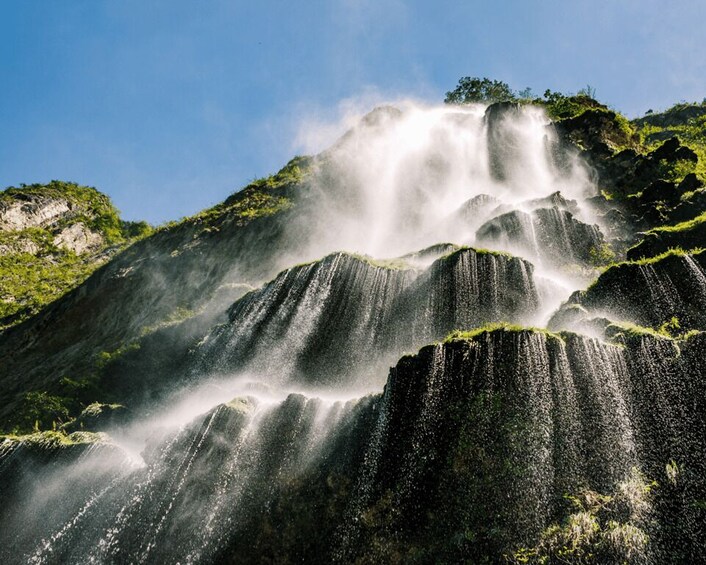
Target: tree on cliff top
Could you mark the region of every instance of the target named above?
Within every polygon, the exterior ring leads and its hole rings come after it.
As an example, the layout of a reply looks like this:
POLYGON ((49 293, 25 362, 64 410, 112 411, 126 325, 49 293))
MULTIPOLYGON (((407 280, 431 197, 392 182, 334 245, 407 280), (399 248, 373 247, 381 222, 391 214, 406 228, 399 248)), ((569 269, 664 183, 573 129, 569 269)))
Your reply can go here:
POLYGON ((486 78, 470 77, 462 77, 459 81, 457 86, 454 90, 447 92, 444 102, 448 104, 486 103, 512 100, 516 100, 517 96, 512 90, 507 83, 486 78))

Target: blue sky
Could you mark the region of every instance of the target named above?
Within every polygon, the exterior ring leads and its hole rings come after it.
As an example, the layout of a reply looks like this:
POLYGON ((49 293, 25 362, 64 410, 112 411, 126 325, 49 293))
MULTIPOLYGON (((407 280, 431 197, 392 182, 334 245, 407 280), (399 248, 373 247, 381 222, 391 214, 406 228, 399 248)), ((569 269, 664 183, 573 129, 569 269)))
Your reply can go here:
POLYGON ((589 84, 596 89, 598 98, 633 117, 680 102, 706 98, 705 2, 701 0, 582 0, 432 1, 376 0, 285 1, 5 0, 0 3, 0 187, 59 179, 92 185, 109 194, 127 219, 144 219, 156 223, 185 216, 216 203, 252 179, 274 172, 295 153, 312 147, 301 143, 347 108, 365 108, 380 99, 406 97, 439 103, 462 75, 486 76, 507 81, 512 87, 573 92, 589 84))

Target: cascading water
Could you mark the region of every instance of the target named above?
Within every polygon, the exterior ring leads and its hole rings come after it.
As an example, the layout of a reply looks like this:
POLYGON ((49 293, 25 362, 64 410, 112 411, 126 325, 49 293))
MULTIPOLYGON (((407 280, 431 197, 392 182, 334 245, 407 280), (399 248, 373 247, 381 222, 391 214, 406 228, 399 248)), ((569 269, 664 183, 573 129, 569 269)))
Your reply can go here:
MULTIPOLYGON (((705 491, 697 454, 704 451, 704 421, 701 398, 699 336, 675 351, 673 342, 655 337, 616 345, 581 336, 509 328, 477 330, 490 323, 542 324, 555 306, 588 281, 592 257, 605 243, 584 200, 595 191, 577 157, 562 147, 541 109, 511 105, 429 108, 377 109, 314 161, 285 232, 297 244, 290 262, 311 261, 288 269, 231 305, 225 322, 209 330, 192 348, 186 376, 164 375, 177 390, 158 405, 142 404, 130 421, 83 454, 70 444, 62 454, 12 443, 0 444, 0 493, 10 500, 0 519, 18 526, 0 531, 0 556, 5 562, 72 563, 359 562, 500 561, 520 547, 534 544, 567 512, 565 495, 586 490, 614 494, 640 482, 641 471, 655 478, 672 458, 684 465, 682 552, 685 558, 698 554, 703 510, 690 505, 705 491), (455 329, 469 332, 401 358, 386 378, 387 370, 404 352, 444 338, 455 329), (40 505, 54 506, 45 524, 29 526, 40 505), (661 413, 653 414, 646 404, 653 393, 661 413), (45 470, 35 476, 25 471, 34 465, 45 470), (66 476, 78 486, 61 490, 66 476), (98 463, 109 452, 110 465, 98 463)), ((657 323, 677 308, 686 321, 702 319, 694 305, 706 299, 705 253, 672 258, 666 270, 654 263, 609 269, 593 287, 571 299, 599 312, 613 310, 638 323, 659 309, 657 323), (633 269, 645 284, 633 290, 619 269, 633 269), (676 273, 689 283, 669 286, 676 273), (685 287, 700 297, 687 301, 685 287)), ((651 527, 647 516, 666 516, 669 509, 641 502, 640 516, 631 509, 623 533, 651 527)), ((656 551, 633 550, 646 560, 675 540, 667 529, 655 529, 656 551)))
POLYGON ((583 199, 596 191, 578 159, 559 145, 556 135, 542 111, 533 107, 499 109, 487 114, 484 106, 431 108, 408 105, 402 111, 386 108, 378 109, 321 156, 319 165, 308 181, 309 198, 316 200, 316 209, 306 220, 306 232, 310 234, 307 254, 312 260, 339 249, 369 254, 376 257, 394 257, 444 241, 475 244, 474 234, 480 220, 493 218, 495 208, 502 207, 512 209, 531 200, 541 200, 559 191, 564 197, 583 199))

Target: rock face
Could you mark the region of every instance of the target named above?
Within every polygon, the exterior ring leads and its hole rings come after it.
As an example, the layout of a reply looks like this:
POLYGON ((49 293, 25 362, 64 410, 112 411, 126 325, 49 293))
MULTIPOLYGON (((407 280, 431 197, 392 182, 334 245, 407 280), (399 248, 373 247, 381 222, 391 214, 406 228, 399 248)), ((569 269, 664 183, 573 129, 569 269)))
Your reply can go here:
POLYGON ((570 212, 557 207, 537 209, 530 213, 519 211, 508 212, 490 220, 481 226, 475 234, 479 242, 493 247, 521 253, 532 258, 560 264, 569 263, 590 264, 604 245, 604 239, 597 225, 586 224, 574 218, 570 212))
POLYGON ((643 326, 657 328, 676 319, 679 327, 684 331, 691 329, 706 329, 706 252, 685 253, 676 252, 667 254, 652 260, 622 263, 607 269, 586 291, 575 293, 567 307, 577 304, 593 314, 630 322, 643 326))
POLYGON ((101 234, 88 229, 83 223, 79 222, 63 229, 57 233, 53 240, 53 244, 57 247, 71 251, 79 255, 90 252, 93 252, 103 247, 105 242, 101 234))
MULTIPOLYGON (((590 491, 618 497, 627 488, 632 494, 608 522, 596 522, 597 529, 627 528, 637 536, 649 536, 650 545, 600 547, 608 562, 620 561, 629 555, 656 562, 690 562, 704 551, 704 511, 696 502, 706 494, 706 470, 702 456, 706 428, 702 353, 706 344, 701 333, 682 343, 646 336, 633 338, 620 347, 584 337, 499 328, 423 348, 417 355, 402 358, 391 372, 383 395, 334 404, 294 394, 274 404, 251 398, 235 399, 202 415, 180 431, 153 440, 143 454, 147 467, 136 471, 123 471, 100 491, 100 503, 91 505, 92 490, 63 492, 67 499, 53 507, 53 522, 44 522, 46 544, 34 546, 25 539, 8 544, 0 531, 1 550, 17 556, 50 554, 68 562, 88 558, 102 562, 128 556, 131 561, 168 559, 249 563, 263 560, 307 562, 389 562, 401 556, 420 564, 433 559, 502 562, 521 548, 534 546, 553 525, 571 513, 564 495, 590 491), (660 483, 650 495, 647 486, 653 479, 660 483), (111 543, 98 543, 107 535, 111 543)), ((26 512, 18 507, 13 518, 23 524, 26 512)))
POLYGON ((16 199, 9 201, 0 201, 0 230, 7 231, 17 231, 32 227, 45 227, 70 214, 72 210, 71 203, 61 199, 32 195, 24 199, 16 199))
POLYGON ((706 218, 702 215, 693 220, 672 226, 656 228, 645 233, 643 238, 639 243, 627 250, 627 260, 638 260, 644 258, 655 257, 664 253, 671 249, 681 249, 687 251, 702 248, 706 243, 706 218))
POLYGON ((538 307, 539 300, 532 276, 534 267, 526 261, 506 255, 461 248, 442 256, 422 272, 408 267, 374 263, 371 259, 342 253, 331 255, 318 262, 287 270, 261 289, 245 296, 230 308, 228 324, 218 328, 200 347, 201 365, 197 370, 203 373, 231 371, 247 367, 274 379, 323 384, 351 383, 362 377, 355 370, 360 366, 373 379, 405 349, 443 338, 452 329, 470 329, 479 325, 506 320, 518 322, 529 319, 538 307))

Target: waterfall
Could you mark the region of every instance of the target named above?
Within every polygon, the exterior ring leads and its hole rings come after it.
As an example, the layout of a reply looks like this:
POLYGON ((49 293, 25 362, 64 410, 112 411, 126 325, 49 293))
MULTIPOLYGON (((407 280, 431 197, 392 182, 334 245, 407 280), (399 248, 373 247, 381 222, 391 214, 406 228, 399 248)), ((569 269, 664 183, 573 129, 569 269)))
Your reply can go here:
POLYGON ((398 322, 392 324, 396 328, 397 342, 402 350, 410 346, 419 346, 434 340, 443 338, 454 329, 466 330, 494 322, 504 321, 521 323, 531 319, 539 305, 538 293, 532 276, 534 267, 524 260, 500 254, 477 251, 473 249, 461 249, 435 261, 401 296, 396 309, 398 322))
POLYGON ((706 295, 703 291, 704 286, 706 254, 697 252, 689 254, 676 251, 648 261, 626 262, 608 270, 579 298, 580 303, 589 309, 611 315, 616 319, 629 321, 643 326, 658 327, 676 317, 682 330, 706 328, 706 295))
POLYGON ((530 200, 540 200, 558 192, 569 198, 584 198, 596 191, 576 156, 558 144, 556 133, 541 109, 530 107, 504 108, 479 106, 431 108, 404 103, 399 110, 382 108, 373 112, 321 156, 317 167, 307 182, 306 194, 309 202, 315 203, 315 209, 303 219, 303 223, 291 226, 295 238, 307 233, 306 258, 317 258, 340 248, 381 257, 397 256, 444 241, 474 244, 474 234, 479 224, 492 218, 494 209, 503 206, 513 209, 530 200), (558 163, 572 163, 567 167, 558 163))
MULTIPOLYGON (((322 384, 363 388, 380 385, 386 368, 404 351, 444 337, 454 329, 470 329, 484 324, 503 321, 528 322, 539 308, 539 297, 534 283, 532 265, 524 260, 506 255, 453 247, 450 253, 444 254, 421 272, 401 260, 380 263, 343 253, 331 255, 317 262, 287 270, 262 288, 243 297, 231 307, 227 325, 218 328, 204 340, 199 352, 201 362, 193 369, 194 378, 213 372, 253 372, 269 383, 295 382, 307 386, 322 384)), ((432 251, 424 250, 411 256, 417 262, 432 251)))
POLYGON ((228 324, 214 333, 206 343, 201 353, 204 363, 197 371, 216 370, 220 371, 249 370, 261 375, 270 382, 285 382, 291 380, 314 384, 326 381, 331 385, 344 378, 351 384, 357 375, 353 369, 369 351, 379 348, 388 329, 385 324, 394 301, 415 276, 415 270, 408 268, 390 268, 373 264, 370 260, 338 252, 317 262, 287 270, 261 289, 247 295, 233 305, 230 311, 228 324))
POLYGON ((107 436, 55 433, 60 443, 13 437, 0 444, 0 560, 7 563, 432 562, 501 562, 518 549, 535 547, 568 516, 581 515, 591 524, 593 508, 572 508, 585 495, 603 510, 611 499, 622 501, 609 522, 655 542, 635 550, 638 561, 657 563, 672 550, 688 563, 706 552, 706 506, 704 334, 692 333, 673 340, 648 329, 594 337, 526 328, 543 321, 560 302, 572 299, 556 317, 606 316, 605 325, 622 320, 657 328, 675 316, 684 329, 706 329, 706 253, 673 253, 648 261, 623 263, 607 269, 588 287, 595 255, 606 243, 585 200, 596 192, 576 155, 558 145, 556 133, 541 109, 508 104, 492 106, 379 108, 317 158, 295 195, 284 231, 283 271, 233 302, 217 324, 202 331, 189 347, 179 371, 156 371, 143 386, 154 396, 128 391, 129 420, 107 427, 107 436))
POLYGON ((530 213, 519 211, 507 212, 484 223, 476 232, 476 238, 480 243, 489 244, 496 248, 519 254, 541 264, 546 263, 557 265, 575 264, 582 265, 589 264, 592 259, 592 254, 596 254, 603 246, 603 237, 597 225, 588 225, 575 219, 571 213, 557 207, 533 209, 530 213))
MULTIPOLYGON (((357 415, 370 407, 366 400, 342 403, 290 395, 281 403, 261 402, 254 398, 241 398, 217 407, 185 427, 155 439, 144 453, 145 467, 124 467, 109 478, 101 477, 101 488, 92 491, 74 491, 71 495, 78 503, 70 509, 60 503, 63 514, 54 515, 45 537, 34 547, 28 538, 18 550, 6 532, 1 534, 4 562, 52 563, 57 562, 87 563, 104 562, 166 562, 199 563, 216 561, 220 552, 234 542, 233 537, 248 525, 248 521, 277 496, 280 489, 290 487, 295 479, 321 464, 338 441, 348 441, 354 427, 363 425, 357 415)), ((73 465, 72 473, 95 473, 101 457, 94 455, 84 466, 80 457, 73 465)), ((27 510, 18 506, 13 520, 20 521, 27 510)), ((66 491, 52 493, 56 497, 65 498, 66 491)), ((42 477, 37 484, 28 484, 36 489, 46 477, 42 477)), ((63 468, 56 478, 66 478, 63 468)))

